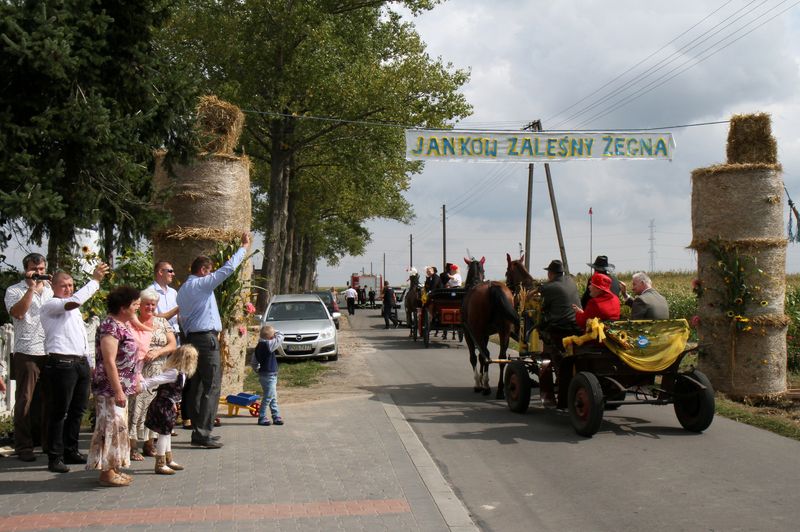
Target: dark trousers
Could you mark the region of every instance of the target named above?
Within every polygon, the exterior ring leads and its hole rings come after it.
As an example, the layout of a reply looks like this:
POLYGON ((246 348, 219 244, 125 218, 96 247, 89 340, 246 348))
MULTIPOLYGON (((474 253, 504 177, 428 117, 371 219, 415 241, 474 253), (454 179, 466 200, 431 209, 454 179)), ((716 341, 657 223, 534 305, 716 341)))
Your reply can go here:
POLYGON ((13 371, 13 377, 16 382, 14 417, 15 450, 19 454, 32 452, 38 441, 46 448, 46 426, 44 386, 39 385, 40 375, 47 359, 45 355, 35 356, 22 353, 14 353, 12 365, 13 371))
POLYGON ((192 378, 190 386, 188 412, 193 426, 192 442, 207 442, 210 438, 219 404, 221 385, 221 372, 219 342, 216 333, 208 333, 188 333, 187 339, 198 351, 198 360, 196 372, 192 378))
POLYGON ((393 313, 394 310, 391 303, 383 303, 382 314, 385 322, 385 326, 388 328, 391 321, 395 325, 397 325, 398 321, 394 316, 393 313))
POLYGON ((64 452, 77 452, 81 422, 88 405, 90 382, 90 370, 86 356, 56 358, 50 354, 43 369, 42 380, 47 389, 48 439, 47 451, 51 461, 63 457, 64 452))
POLYGON ((355 313, 355 298, 346 298, 347 303, 348 313, 350 315, 354 315, 355 313))

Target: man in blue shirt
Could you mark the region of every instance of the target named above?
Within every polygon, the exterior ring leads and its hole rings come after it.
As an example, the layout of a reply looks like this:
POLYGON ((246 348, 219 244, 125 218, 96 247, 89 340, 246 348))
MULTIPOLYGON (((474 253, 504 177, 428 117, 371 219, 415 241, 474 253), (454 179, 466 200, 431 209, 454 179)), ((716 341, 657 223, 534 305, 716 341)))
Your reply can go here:
POLYGON ((227 279, 243 261, 251 242, 249 233, 243 233, 241 247, 222 267, 214 272, 212 259, 201 255, 192 262, 191 273, 178 291, 177 302, 180 311, 181 329, 187 342, 192 344, 199 352, 197 370, 190 383, 188 411, 193 427, 191 445, 205 448, 220 448, 223 444, 211 436, 214 418, 218 407, 221 385, 221 372, 219 342, 219 334, 222 327, 219 312, 213 290, 227 279))

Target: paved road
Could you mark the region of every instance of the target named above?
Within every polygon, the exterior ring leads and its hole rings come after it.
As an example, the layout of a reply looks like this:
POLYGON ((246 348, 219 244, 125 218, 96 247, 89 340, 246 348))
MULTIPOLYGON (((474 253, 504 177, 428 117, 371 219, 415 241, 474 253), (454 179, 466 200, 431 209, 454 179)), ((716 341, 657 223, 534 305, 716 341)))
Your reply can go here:
MULTIPOLYGON (((377 347, 370 364, 382 391, 390 394, 480 528, 499 531, 528 530, 796 530, 800 524, 800 443, 718 417, 704 434, 696 435, 682 430, 670 406, 629 406, 607 414, 599 433, 589 440, 574 433, 566 413, 537 407, 522 415, 508 412, 505 403, 474 394, 466 347, 452 342, 437 342, 428 349, 408 338, 405 330, 385 330, 378 313, 360 312, 351 321, 353 329, 377 347)), ((496 385, 497 367, 492 367, 492 387, 496 385)))

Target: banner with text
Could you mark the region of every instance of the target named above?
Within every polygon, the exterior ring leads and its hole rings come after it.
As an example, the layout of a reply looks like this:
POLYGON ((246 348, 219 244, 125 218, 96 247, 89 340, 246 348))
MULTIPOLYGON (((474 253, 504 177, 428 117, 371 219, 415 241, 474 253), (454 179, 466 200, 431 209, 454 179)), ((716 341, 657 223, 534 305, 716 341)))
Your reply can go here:
POLYGON ((668 132, 562 132, 558 133, 536 132, 496 132, 429 130, 406 130, 406 159, 414 161, 522 162, 527 163, 594 159, 598 160, 609 159, 671 160, 675 146, 672 134, 668 132))

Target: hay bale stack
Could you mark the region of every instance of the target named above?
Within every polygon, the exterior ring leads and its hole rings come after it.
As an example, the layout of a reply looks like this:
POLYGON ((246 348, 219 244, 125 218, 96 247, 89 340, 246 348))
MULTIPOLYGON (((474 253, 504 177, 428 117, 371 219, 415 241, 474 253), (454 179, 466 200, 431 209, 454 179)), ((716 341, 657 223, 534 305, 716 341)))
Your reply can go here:
POLYGON ((241 109, 212 95, 201 97, 196 109, 197 121, 197 130, 200 142, 201 151, 214 154, 233 154, 235 149, 238 145, 244 123, 244 116, 241 109))
MULTIPOLYGON (((189 274, 191 262, 199 255, 213 255, 220 242, 232 242, 251 228, 250 162, 247 157, 233 154, 242 131, 243 115, 239 109, 214 97, 203 97, 197 109, 199 131, 207 154, 187 165, 174 165, 168 170, 165 164, 165 152, 157 153, 154 180, 156 195, 171 218, 169 224, 153 235, 154 259, 171 261, 175 270, 177 283, 182 283, 189 274)), ((221 340, 223 373, 222 384, 222 395, 240 392, 244 374, 247 334, 239 335, 236 329, 224 332, 221 340)), ((252 273, 248 264, 242 268, 242 278, 249 279, 252 273)))
POLYGON ((702 288, 698 299, 699 335, 703 353, 699 361, 700 369, 706 373, 716 389, 734 396, 758 399, 772 398, 786 391, 786 333, 788 320, 784 313, 786 241, 783 233, 782 170, 776 159, 776 141, 770 134, 769 115, 733 116, 728 141, 728 163, 692 171, 692 216, 693 238, 690 246, 698 252, 698 278, 702 288), (741 299, 735 294, 747 294, 741 299))

